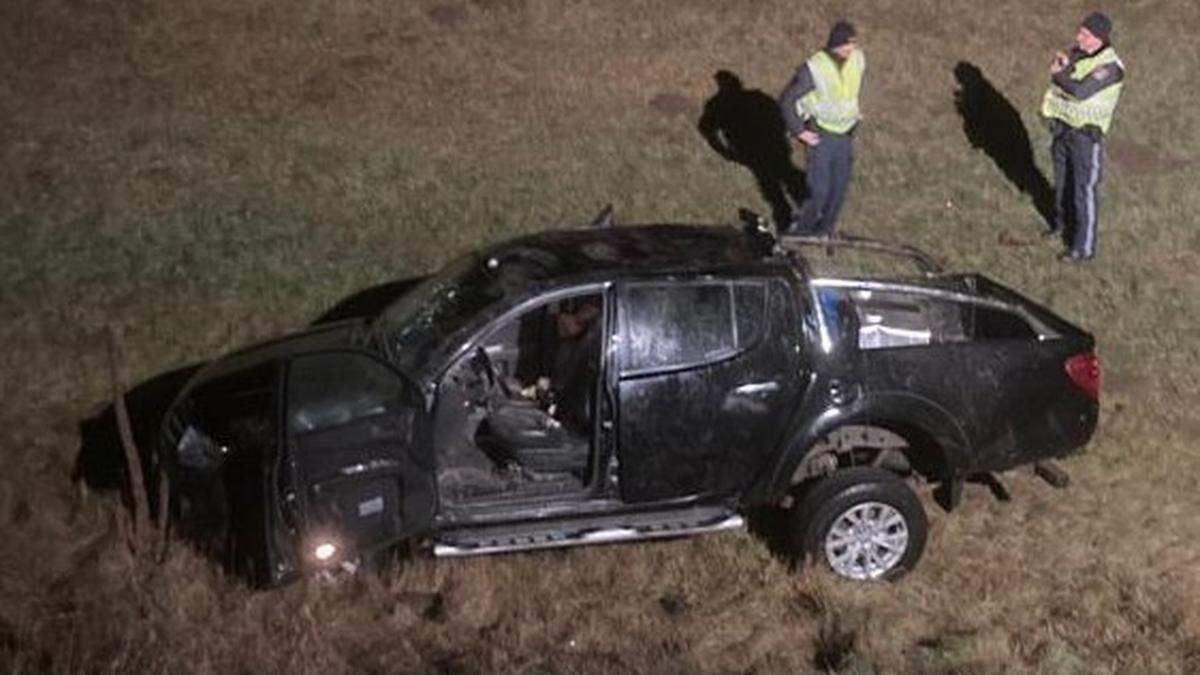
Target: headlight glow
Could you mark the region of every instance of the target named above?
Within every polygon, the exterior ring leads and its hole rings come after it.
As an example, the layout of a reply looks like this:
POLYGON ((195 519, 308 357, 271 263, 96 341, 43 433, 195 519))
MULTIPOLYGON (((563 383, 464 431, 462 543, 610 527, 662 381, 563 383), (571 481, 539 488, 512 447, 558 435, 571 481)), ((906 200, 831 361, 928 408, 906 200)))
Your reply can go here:
POLYGON ((337 552, 337 546, 327 541, 316 546, 314 550, 314 555, 317 560, 323 562, 330 560, 337 552))

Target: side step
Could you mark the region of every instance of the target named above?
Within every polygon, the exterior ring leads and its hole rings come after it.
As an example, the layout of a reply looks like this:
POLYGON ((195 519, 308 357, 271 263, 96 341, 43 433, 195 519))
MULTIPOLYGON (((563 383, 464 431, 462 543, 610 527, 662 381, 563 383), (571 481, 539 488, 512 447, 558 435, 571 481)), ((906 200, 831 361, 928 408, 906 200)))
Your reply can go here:
POLYGON ((632 513, 547 522, 524 523, 456 530, 440 534, 435 541, 433 552, 436 557, 457 557, 595 544, 678 537, 741 528, 745 523, 740 515, 721 507, 694 507, 670 512, 632 513))

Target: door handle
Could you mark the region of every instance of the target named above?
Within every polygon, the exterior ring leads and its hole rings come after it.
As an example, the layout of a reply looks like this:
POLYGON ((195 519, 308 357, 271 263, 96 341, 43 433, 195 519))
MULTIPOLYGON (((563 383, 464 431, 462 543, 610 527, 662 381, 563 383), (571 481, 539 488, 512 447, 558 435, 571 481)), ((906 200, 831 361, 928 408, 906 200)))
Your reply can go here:
POLYGON ((740 385, 734 389, 734 393, 738 395, 753 395, 770 393, 779 390, 779 384, 773 380, 768 382, 751 383, 740 385))
POLYGON ((600 424, 601 429, 605 432, 611 432, 614 427, 614 423, 613 418, 616 414, 617 402, 612 387, 607 383, 601 383, 603 402, 602 406, 594 406, 605 408, 597 412, 602 416, 600 424))

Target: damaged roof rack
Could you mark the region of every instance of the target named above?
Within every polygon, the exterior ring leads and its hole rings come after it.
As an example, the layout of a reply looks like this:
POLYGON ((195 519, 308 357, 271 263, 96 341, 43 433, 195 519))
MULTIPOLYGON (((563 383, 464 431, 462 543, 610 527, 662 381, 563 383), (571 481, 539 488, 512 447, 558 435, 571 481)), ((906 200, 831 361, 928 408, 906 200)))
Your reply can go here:
POLYGON ((944 272, 943 266, 936 258, 917 247, 847 234, 819 235, 800 235, 779 233, 776 229, 766 218, 748 209, 742 208, 738 210, 739 226, 746 232, 771 237, 778 252, 798 252, 807 247, 816 248, 825 248, 827 255, 833 256, 835 249, 849 249, 874 252, 906 258, 912 261, 924 276, 937 276, 944 272))
POLYGON ((935 276, 944 273, 942 265, 931 255, 914 246, 889 242, 851 235, 837 234, 829 236, 792 235, 782 234, 776 237, 778 246, 785 251, 798 251, 806 247, 826 249, 826 254, 832 256, 835 249, 849 249, 875 252, 907 258, 912 261, 925 276, 935 276))

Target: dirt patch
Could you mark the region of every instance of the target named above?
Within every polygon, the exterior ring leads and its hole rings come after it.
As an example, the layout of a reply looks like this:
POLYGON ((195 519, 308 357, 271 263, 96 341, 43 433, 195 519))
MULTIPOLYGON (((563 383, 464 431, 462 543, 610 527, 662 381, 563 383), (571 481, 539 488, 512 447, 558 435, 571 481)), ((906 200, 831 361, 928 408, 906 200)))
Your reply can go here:
POLYGON ((355 73, 367 72, 379 69, 385 65, 381 59, 373 55, 365 54, 342 59, 341 65, 348 70, 355 73))
POLYGON ((1029 238, 1020 236, 1006 230, 1001 230, 997 237, 997 243, 1002 246, 1011 247, 1022 247, 1031 245, 1036 242, 1029 238))
POLYGON ((1181 419, 1178 423, 1178 428, 1180 433, 1183 438, 1193 441, 1200 437, 1200 419, 1190 418, 1181 419))
POLYGON ((649 102, 650 107, 666 116, 672 117, 678 115, 690 113, 692 109, 692 104, 690 99, 681 94, 673 92, 664 92, 655 95, 649 102))
POLYGON ((457 4, 443 4, 432 7, 428 12, 428 15, 433 22, 439 26, 450 28, 457 27, 466 21, 467 17, 467 11, 465 6, 457 4))
POLYGON ((1118 141, 1109 144, 1107 148, 1107 155, 1111 162, 1121 169, 1135 174, 1152 173, 1179 169, 1189 164, 1191 160, 1155 148, 1151 146, 1131 141, 1118 141))
POLYGON ((523 10, 526 4, 526 0, 471 0, 473 4, 485 10, 523 10))
POLYGON ((338 82, 336 76, 326 71, 322 71, 311 75, 305 79, 300 92, 300 99, 304 104, 321 107, 332 102, 338 98, 338 82))
POLYGON ((42 190, 48 189, 53 185, 54 181, 53 175, 49 170, 43 169, 34 169, 26 173, 26 178, 29 183, 42 190))

